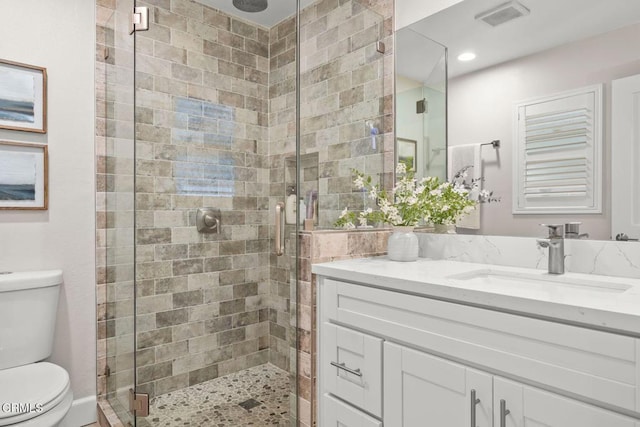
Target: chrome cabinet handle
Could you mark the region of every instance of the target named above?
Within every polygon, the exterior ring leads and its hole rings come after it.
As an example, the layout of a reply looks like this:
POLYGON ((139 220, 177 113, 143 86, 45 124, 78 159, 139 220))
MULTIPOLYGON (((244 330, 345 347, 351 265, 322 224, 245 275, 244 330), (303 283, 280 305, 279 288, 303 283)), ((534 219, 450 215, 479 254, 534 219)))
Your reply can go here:
POLYGON ((275 228, 274 251, 276 256, 282 256, 284 252, 284 214, 283 216, 284 203, 280 202, 275 205, 275 228))
POLYGON ((510 415, 510 410, 506 409, 506 401, 502 398, 500 401, 500 427, 506 427, 506 417, 509 413, 510 415))
POLYGON ((330 364, 335 367, 357 376, 362 377, 363 374, 359 368, 354 370, 354 369, 347 367, 345 363, 339 363, 332 361, 331 360, 330 364))
POLYGON ((471 423, 471 427, 477 427, 476 422, 476 407, 481 401, 480 399, 476 397, 476 389, 471 389, 470 405, 471 423))

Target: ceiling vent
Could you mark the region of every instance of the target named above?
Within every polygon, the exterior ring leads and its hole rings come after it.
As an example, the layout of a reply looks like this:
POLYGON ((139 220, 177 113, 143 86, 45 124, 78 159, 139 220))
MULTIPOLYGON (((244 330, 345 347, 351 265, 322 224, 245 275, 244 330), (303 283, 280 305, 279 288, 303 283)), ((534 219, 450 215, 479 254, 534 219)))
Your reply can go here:
POLYGON ((528 15, 531 11, 517 1, 510 1, 487 11, 481 13, 475 16, 475 20, 480 20, 494 27, 498 26, 515 19, 528 15))

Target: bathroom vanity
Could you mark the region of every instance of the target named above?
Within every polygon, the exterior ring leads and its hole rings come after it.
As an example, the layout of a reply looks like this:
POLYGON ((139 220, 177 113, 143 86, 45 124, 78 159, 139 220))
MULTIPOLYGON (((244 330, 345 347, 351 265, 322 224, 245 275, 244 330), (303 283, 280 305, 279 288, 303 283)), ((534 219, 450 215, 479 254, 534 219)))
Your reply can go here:
POLYGON ((640 284, 634 279, 571 273, 556 277, 540 270, 463 262, 422 259, 413 263, 396 263, 381 257, 313 265, 313 271, 318 277, 318 426, 364 426, 513 427, 536 426, 565 427, 640 427, 640 284))

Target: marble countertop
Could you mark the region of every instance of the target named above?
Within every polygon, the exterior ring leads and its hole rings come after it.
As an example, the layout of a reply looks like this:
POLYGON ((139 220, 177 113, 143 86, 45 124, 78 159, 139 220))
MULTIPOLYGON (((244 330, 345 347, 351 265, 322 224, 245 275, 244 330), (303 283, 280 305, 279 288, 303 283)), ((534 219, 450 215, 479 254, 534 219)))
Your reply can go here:
POLYGON ((589 274, 569 273, 560 276, 547 274, 545 270, 422 258, 415 262, 404 263, 391 261, 384 257, 374 257, 312 265, 312 270, 315 274, 355 283, 427 297, 439 299, 542 318, 640 337, 640 280, 589 274), (496 281, 467 280, 476 273, 496 275, 496 281), (535 280, 539 278, 545 282, 541 285, 535 280))

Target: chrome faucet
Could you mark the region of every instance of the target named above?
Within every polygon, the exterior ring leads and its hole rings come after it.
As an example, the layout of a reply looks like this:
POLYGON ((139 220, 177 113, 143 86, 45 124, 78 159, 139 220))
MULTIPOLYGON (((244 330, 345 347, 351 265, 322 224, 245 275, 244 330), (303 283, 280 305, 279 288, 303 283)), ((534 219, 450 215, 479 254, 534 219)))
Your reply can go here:
POLYGON ((548 274, 564 274, 565 267, 564 266, 564 224, 541 224, 541 225, 549 228, 549 237, 546 239, 538 239, 537 242, 538 246, 544 248, 549 248, 548 261, 548 274))

